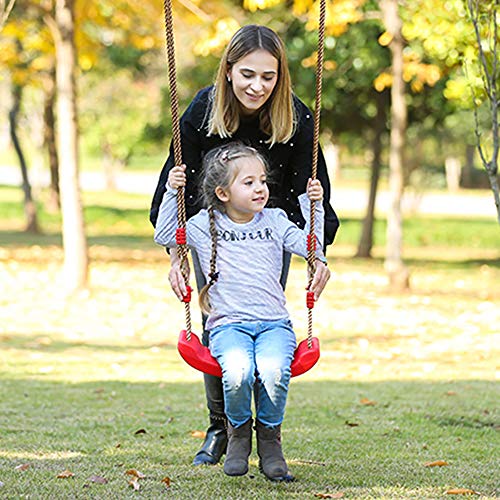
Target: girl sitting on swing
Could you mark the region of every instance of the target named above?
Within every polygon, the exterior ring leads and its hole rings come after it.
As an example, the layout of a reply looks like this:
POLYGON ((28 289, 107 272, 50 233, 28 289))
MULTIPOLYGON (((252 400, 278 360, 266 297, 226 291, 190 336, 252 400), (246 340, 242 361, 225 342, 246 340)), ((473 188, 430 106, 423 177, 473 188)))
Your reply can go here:
MULTIPOLYGON (((196 251, 207 283, 200 294, 200 306, 208 316, 206 327, 209 332, 209 349, 221 366, 225 409, 228 421, 228 445, 224 468, 226 475, 239 476, 247 473, 252 441, 252 395, 256 387, 256 417, 257 447, 260 468, 267 478, 276 481, 292 481, 281 447, 281 424, 283 420, 291 372, 290 368, 296 346, 296 340, 285 304, 285 296, 280 280, 284 250, 306 257, 308 228, 299 229, 280 208, 264 208, 269 198, 266 161, 258 151, 239 142, 232 142, 210 151, 204 158, 200 189, 205 208, 189 219, 186 226, 188 246, 196 251)), ((176 166, 170 170, 165 194, 160 207, 154 238, 158 244, 171 248, 175 246, 177 222, 177 189, 186 185, 185 166, 176 166)), ((307 192, 298 197, 304 219, 309 222, 310 200, 316 203, 316 255, 324 259, 322 250, 324 221, 323 190, 320 181, 308 179, 307 192)))
MULTIPOLYGON (((270 174, 275 182, 270 187, 273 205, 283 209, 290 220, 302 228, 304 224, 297 196, 305 192, 313 155, 313 112, 293 93, 284 44, 274 31, 265 26, 248 25, 242 27, 233 35, 222 57, 214 85, 200 90, 184 113, 180 121, 182 157, 188 180, 185 190, 186 215, 188 219, 198 213, 201 208, 198 197, 202 159, 211 149, 231 141, 239 140, 255 148, 266 158, 270 174)), ((205 389, 210 422, 204 443, 194 458, 193 465, 216 464, 225 452, 227 443, 226 426, 221 379, 204 373, 205 389)), ((323 206, 325 211, 323 243, 325 247, 333 242, 339 223, 337 216, 330 204, 330 184, 324 157, 319 147, 317 176, 324 190, 323 206)), ((173 146, 162 170, 152 202, 150 214, 151 221, 155 226, 170 169, 174 167, 173 146)), ((176 251, 172 249, 169 279, 172 288, 180 301, 186 294, 186 286, 176 251)), ((316 260, 316 270, 311 289, 319 296, 329 279, 330 273, 324 260, 316 260)), ((198 291, 206 284, 196 253, 191 252, 198 291)), ((290 255, 285 251, 280 283, 285 287, 290 259, 290 255)), ((208 345, 208 334, 203 331, 203 344, 208 345)))

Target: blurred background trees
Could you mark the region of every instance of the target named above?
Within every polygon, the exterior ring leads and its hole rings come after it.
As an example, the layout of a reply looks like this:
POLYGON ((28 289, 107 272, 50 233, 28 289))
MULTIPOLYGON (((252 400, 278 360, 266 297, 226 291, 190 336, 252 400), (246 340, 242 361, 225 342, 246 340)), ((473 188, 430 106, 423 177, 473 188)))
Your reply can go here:
MULTIPOLYGON (((399 212, 404 188, 479 186, 488 181, 484 171, 476 168, 474 113, 480 130, 487 130, 491 113, 478 59, 478 41, 464 0, 415 0, 407 3, 394 0, 328 0, 321 127, 322 141, 334 179, 367 177, 369 194, 357 250, 357 256, 369 257, 372 251, 376 193, 381 180, 389 185, 392 195, 385 257, 403 271, 398 286, 407 285, 402 256, 402 224, 399 212), (389 22, 388 8, 397 19, 396 28, 389 22)), ((79 155, 81 170, 102 169, 109 189, 116 187, 116 175, 125 168, 159 170, 168 151, 170 119, 164 48, 165 41, 162 5, 152 0, 76 1, 74 5, 75 70, 79 155)), ((56 55, 57 28, 55 0, 21 0, 1 2, 3 28, 0 41, 1 113, 10 114, 10 124, 0 129, 0 143, 15 142, 17 156, 0 158, 2 163, 16 159, 22 167, 28 229, 38 228, 29 175, 50 172, 50 194, 45 201, 55 211, 60 205, 61 174, 69 161, 61 156, 62 145, 57 146, 57 123, 62 117, 62 109, 56 110, 58 67, 56 55)), ((221 53, 230 37, 239 26, 250 23, 266 24, 277 31, 286 43, 295 92, 309 105, 313 105, 317 34, 318 2, 311 0, 173 0, 179 72, 179 89, 182 109, 199 89, 212 83, 221 53)), ((479 23, 484 38, 496 24, 498 0, 481 1, 483 12, 494 12, 489 25, 479 23)), ((493 61, 493 44, 482 44, 488 61, 493 61)), ((482 135, 484 149, 493 144, 494 134, 482 135)))

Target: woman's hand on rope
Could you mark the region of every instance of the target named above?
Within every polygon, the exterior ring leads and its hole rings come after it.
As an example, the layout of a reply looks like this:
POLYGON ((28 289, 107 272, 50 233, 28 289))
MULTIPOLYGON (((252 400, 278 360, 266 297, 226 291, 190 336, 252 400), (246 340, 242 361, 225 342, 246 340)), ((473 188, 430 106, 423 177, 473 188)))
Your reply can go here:
MULTIPOLYGON (((177 249, 174 248, 170 250, 171 267, 168 278, 172 289, 181 302, 184 297, 185 297, 187 293, 186 282, 184 278, 181 265, 181 260, 177 252, 177 249)), ((186 268, 186 272, 188 279, 190 270, 187 259, 185 264, 186 268)))
POLYGON ((326 264, 320 260, 316 260, 316 269, 310 289, 314 293, 315 299, 317 301, 330 278, 331 273, 326 264))
POLYGON ((308 181, 307 188, 307 192, 308 196, 311 201, 321 201, 323 198, 323 189, 320 181, 317 179, 314 180, 310 178, 308 181))
POLYGON ((186 173, 185 175, 186 166, 184 164, 179 166, 175 166, 169 171, 168 178, 168 185, 173 189, 178 189, 186 185, 186 173))

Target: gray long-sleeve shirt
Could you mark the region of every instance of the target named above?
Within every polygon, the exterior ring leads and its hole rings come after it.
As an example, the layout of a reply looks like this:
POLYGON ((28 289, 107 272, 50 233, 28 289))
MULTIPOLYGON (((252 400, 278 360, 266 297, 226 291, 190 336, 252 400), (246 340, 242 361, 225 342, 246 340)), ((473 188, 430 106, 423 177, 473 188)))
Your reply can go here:
MULTIPOLYGON (((255 215, 252 221, 242 224, 233 222, 226 214, 215 211, 215 217, 218 237, 217 246, 217 263, 218 281, 209 289, 209 297, 212 309, 206 324, 207 331, 224 324, 248 321, 270 321, 288 318, 288 313, 285 306, 285 295, 280 283, 283 254, 284 250, 307 258, 307 235, 309 231, 310 203, 306 194, 298 196, 303 218, 307 221, 305 229, 300 229, 288 219, 283 209, 265 209, 255 215)), ((204 209, 189 219, 186 226, 187 244, 197 252, 202 270, 207 280, 210 271, 211 243, 208 212, 204 209)), ((175 233, 177 226, 176 190, 168 188, 164 196, 160 209, 154 237, 156 243, 168 247, 175 247, 175 233)), ((319 259, 324 259, 322 248, 323 243, 324 211, 321 202, 315 202, 315 231, 318 242, 316 253, 319 259)))

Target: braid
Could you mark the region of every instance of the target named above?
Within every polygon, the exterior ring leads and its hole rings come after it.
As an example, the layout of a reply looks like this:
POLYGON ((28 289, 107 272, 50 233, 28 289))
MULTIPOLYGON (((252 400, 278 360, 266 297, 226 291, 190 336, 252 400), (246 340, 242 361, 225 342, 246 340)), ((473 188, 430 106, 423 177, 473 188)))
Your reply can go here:
POLYGON ((216 272, 217 246, 217 230, 215 220, 214 207, 211 205, 207 208, 209 216, 209 226, 212 245, 211 250, 209 281, 200 291, 199 300, 200 307, 203 313, 208 314, 210 313, 211 307, 208 297, 208 292, 218 279, 218 272, 216 272))

